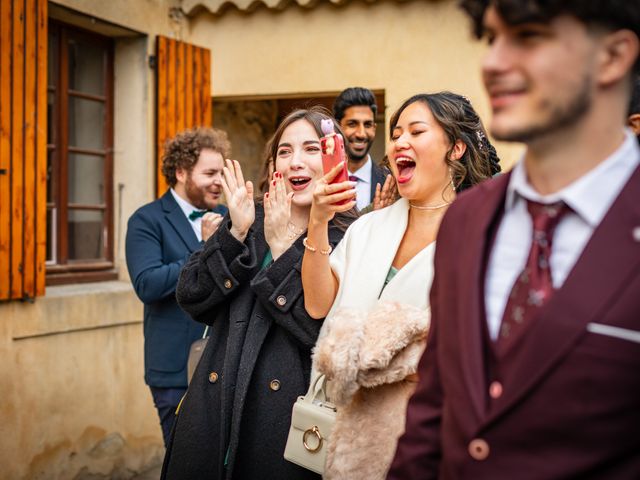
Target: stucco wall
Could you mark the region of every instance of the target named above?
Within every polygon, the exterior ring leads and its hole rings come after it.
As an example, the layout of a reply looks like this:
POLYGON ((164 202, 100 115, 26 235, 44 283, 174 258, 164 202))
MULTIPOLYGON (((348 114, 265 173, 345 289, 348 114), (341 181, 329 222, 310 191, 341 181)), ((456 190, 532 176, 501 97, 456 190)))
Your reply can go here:
MULTIPOLYGON (((382 1, 371 4, 355 0, 339 7, 324 2, 310 10, 292 4, 283 11, 275 11, 262 8, 250 14, 231 9, 218 16, 202 11, 189 20, 186 30, 193 42, 212 49, 212 87, 214 96, 269 95, 333 91, 356 85, 386 90, 387 120, 403 100, 416 93, 449 89, 470 98, 484 120, 489 118, 489 109, 480 78, 480 64, 484 47, 471 37, 468 21, 453 0, 437 1, 382 1)), ((521 150, 518 146, 495 143, 505 167, 509 168, 521 150)))
POLYGON ((0 479, 34 478, 45 479, 89 478, 126 478, 160 462, 163 452, 161 436, 151 396, 143 381, 142 352, 142 306, 126 282, 105 282, 88 285, 49 287, 46 296, 38 299, 34 304, 15 302, 0 304, 0 356, 4 364, 0 374, 0 416, 4 433, 0 437, 0 479))

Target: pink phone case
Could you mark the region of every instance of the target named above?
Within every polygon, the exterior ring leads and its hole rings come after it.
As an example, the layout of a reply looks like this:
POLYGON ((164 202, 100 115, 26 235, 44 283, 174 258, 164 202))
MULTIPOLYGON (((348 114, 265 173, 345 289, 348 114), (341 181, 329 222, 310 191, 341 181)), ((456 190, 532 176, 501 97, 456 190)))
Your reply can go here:
MULTIPOLYGON (((339 134, 334 134, 321 137, 321 144, 323 168, 325 174, 328 172, 341 162, 344 162, 344 166, 337 176, 330 182, 332 184, 344 182, 348 180, 348 173, 346 165, 346 155, 343 137, 339 134)), ((347 203, 349 200, 344 200, 336 204, 341 205, 347 203)))

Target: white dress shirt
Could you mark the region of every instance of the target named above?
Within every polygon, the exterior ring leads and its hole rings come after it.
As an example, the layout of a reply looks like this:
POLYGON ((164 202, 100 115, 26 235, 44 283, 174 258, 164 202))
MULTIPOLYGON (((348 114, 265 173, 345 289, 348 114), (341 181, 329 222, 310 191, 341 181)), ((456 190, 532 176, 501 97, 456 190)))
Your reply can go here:
POLYGON ((194 220, 193 221, 189 219, 189 216, 193 211, 200 210, 181 197, 172 187, 170 191, 176 201, 187 218, 195 233, 198 241, 202 241, 202 231, 201 233, 202 216, 194 220))
POLYGON ((371 156, 367 155, 367 160, 364 165, 354 172, 349 171, 349 175, 355 176, 358 178, 356 186, 356 207, 359 211, 369 205, 374 200, 371 197, 372 170, 373 166, 371 156))
POLYGON ((504 215, 497 232, 487 268, 485 290, 486 316, 491 339, 497 338, 508 297, 519 273, 524 269, 532 240, 532 221, 528 212, 525 199, 546 204, 563 201, 572 209, 563 216, 554 233, 550 264, 553 285, 556 290, 561 287, 597 227, 620 192, 640 163, 640 150, 636 136, 627 130, 623 144, 610 156, 586 174, 561 190, 551 195, 540 195, 528 182, 524 164, 522 160, 515 165, 507 188, 504 215))

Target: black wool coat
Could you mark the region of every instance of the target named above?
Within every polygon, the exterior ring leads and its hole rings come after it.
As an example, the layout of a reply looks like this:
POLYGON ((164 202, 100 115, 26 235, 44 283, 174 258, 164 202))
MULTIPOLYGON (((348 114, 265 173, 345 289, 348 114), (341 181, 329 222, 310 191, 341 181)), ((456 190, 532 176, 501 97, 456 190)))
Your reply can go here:
MULTIPOLYGON (((268 247, 264 237, 264 213, 261 206, 256 206, 256 219, 244 242, 240 243, 230 234, 228 217, 200 251, 193 254, 182 271, 177 290, 178 303, 196 320, 211 325, 211 336, 178 413, 163 465, 162 479, 289 479, 318 479, 318 475, 285 460, 283 454, 290 425, 292 407, 298 396, 305 393, 310 382, 311 352, 323 322, 312 318, 305 312, 301 278, 301 266, 304 249, 301 237, 273 263, 261 270, 268 247)), ((345 233, 333 225, 329 227, 329 240, 334 247, 345 233)))

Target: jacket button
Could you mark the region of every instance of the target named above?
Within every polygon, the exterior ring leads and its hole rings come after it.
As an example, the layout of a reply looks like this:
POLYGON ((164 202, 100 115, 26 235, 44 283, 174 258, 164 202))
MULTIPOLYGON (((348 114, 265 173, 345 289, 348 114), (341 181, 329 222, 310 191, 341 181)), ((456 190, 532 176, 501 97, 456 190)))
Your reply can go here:
POLYGON ((217 382, 218 378, 218 374, 215 372, 210 372, 208 378, 209 382, 213 384, 217 382))
POLYGON ((226 278, 224 282, 224 286, 226 289, 230 289, 232 287, 232 283, 231 280, 227 279, 226 278))
POLYGON ((269 386, 272 391, 277 391, 279 390, 281 385, 279 380, 277 379, 275 379, 271 381, 269 386))
POLYGON ((287 301, 286 297, 283 295, 281 295, 277 297, 276 302, 278 305, 282 307, 282 306, 286 305, 287 301))
POLYGON ((468 446, 468 451, 471 457, 476 460, 481 461, 485 460, 489 455, 490 450, 487 442, 482 439, 478 438, 471 441, 468 446))
POLYGON ((497 399, 501 397, 503 392, 503 387, 501 383, 497 381, 495 381, 490 384, 489 389, 489 394, 492 399, 497 399))

